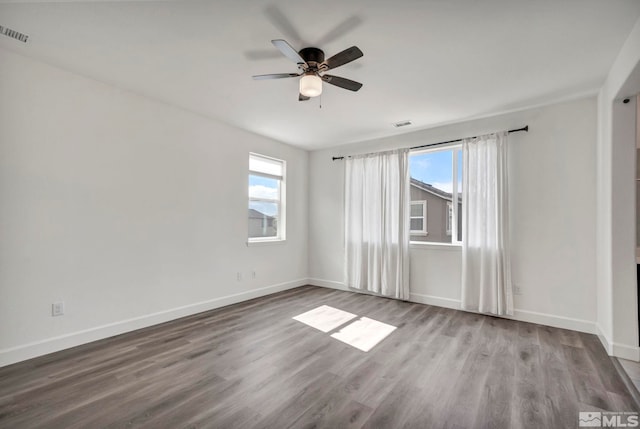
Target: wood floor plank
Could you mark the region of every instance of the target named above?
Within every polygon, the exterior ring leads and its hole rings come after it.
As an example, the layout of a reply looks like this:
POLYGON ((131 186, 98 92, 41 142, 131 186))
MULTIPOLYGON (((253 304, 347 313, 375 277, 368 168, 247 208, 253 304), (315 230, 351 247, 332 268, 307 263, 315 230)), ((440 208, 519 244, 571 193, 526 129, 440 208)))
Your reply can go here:
POLYGON ((129 428, 133 427, 154 428, 359 428, 364 427, 477 428, 577 427, 577 411, 635 411, 632 399, 596 336, 566 330, 355 293, 305 286, 184 318, 5 367, 0 369, 0 428, 129 428), (292 318, 324 304, 357 315, 353 321, 365 317, 394 326, 395 330, 367 353, 329 336, 352 322, 325 333, 292 318))

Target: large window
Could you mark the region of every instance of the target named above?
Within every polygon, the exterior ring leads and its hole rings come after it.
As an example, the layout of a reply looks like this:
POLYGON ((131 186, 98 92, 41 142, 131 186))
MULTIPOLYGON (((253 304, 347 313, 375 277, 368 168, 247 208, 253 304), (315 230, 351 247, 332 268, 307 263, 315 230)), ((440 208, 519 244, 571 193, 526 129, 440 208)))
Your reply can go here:
POLYGON ((249 242, 281 241, 285 239, 285 209, 284 205, 285 197, 285 161, 251 153, 249 157, 249 189, 248 232, 249 242))
POLYGON ((415 151, 410 154, 411 233, 411 242, 449 243, 460 244, 462 236, 462 155, 460 146, 450 146, 443 149, 415 151))

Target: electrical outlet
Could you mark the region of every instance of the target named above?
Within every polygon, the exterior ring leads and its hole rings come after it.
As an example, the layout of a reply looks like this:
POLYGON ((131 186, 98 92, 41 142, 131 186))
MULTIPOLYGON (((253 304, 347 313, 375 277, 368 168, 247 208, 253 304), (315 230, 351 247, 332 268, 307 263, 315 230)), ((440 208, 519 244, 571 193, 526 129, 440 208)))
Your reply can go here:
POLYGON ((64 302, 56 302, 52 304, 52 316, 59 316, 64 315, 64 302))
POLYGON ((252 277, 252 279, 256 279, 256 271, 252 271, 251 273, 252 277))
POLYGON ((518 285, 514 285, 513 291, 514 295, 521 295, 523 294, 522 287, 518 285))
POLYGON ((237 279, 238 281, 242 281, 243 280, 243 276, 241 272, 237 272, 237 279))

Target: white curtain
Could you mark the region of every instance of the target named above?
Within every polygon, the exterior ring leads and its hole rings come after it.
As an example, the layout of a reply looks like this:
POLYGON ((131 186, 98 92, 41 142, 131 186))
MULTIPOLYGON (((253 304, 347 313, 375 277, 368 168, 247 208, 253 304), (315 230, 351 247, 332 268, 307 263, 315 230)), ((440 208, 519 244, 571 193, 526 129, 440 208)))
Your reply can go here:
POLYGON ((351 157, 346 159, 345 184, 345 248, 346 266, 345 280, 348 287, 405 300, 409 299, 409 215, 410 205, 408 149, 392 151, 351 157))
POLYGON ((513 315, 513 303, 510 262, 508 203, 507 144, 507 131, 499 133, 463 140, 463 184, 462 188, 463 200, 462 309, 499 315, 513 315))

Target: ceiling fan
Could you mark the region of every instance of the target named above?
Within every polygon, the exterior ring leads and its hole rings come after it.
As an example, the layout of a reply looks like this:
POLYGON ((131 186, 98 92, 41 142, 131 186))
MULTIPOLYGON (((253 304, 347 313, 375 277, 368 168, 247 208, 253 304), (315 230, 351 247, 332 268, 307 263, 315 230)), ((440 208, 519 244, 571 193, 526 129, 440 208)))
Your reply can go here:
POLYGON ((324 73, 362 57, 363 53, 358 47, 353 46, 325 60, 324 53, 321 49, 313 47, 304 48, 298 52, 287 42, 281 39, 271 40, 274 46, 280 50, 282 54, 296 63, 300 73, 284 73, 260 75, 254 75, 252 79, 259 80, 300 77, 299 96, 299 101, 305 101, 322 93, 322 81, 348 90, 357 91, 362 87, 361 83, 348 79, 324 73))

